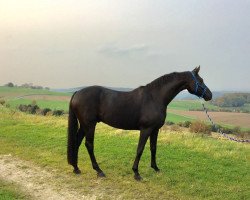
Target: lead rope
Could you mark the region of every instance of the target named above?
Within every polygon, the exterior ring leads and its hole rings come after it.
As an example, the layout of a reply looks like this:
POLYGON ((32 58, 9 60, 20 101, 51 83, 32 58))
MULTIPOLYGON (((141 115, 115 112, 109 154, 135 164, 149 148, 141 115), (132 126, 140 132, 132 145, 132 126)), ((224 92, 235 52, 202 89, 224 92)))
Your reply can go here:
MULTIPOLYGON (((222 131, 220 128, 217 128, 217 132, 223 136, 224 137, 232 141, 245 143, 249 143, 250 141, 249 139, 243 140, 245 139, 238 139, 231 137, 224 133, 222 131)), ((206 114, 213 128, 216 130, 216 125, 213 121, 208 113, 208 111, 204 104, 204 103, 201 99, 200 97, 200 101, 204 110, 204 111, 206 114)))

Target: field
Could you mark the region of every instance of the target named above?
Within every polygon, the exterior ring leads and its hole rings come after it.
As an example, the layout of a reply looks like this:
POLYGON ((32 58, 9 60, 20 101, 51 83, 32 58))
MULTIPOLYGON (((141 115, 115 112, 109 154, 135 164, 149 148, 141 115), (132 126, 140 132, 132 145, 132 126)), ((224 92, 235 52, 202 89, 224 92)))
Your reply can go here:
MULTIPOLYGON (((199 100, 180 100, 176 101, 172 101, 168 107, 168 114, 167 121, 171 121, 175 123, 186 121, 192 121, 199 120, 207 122, 209 122, 207 117, 204 111, 191 111, 194 110, 198 110, 202 109, 202 106, 199 100)), ((209 112, 209 114, 215 123, 227 128, 240 127, 241 130, 250 132, 250 114, 248 113, 223 112, 219 112, 220 108, 209 103, 205 102, 205 106, 209 111, 209 109, 214 111, 213 112, 209 112)), ((244 110, 249 110, 249 104, 247 104, 241 109, 244 110)), ((230 110, 234 110, 236 108, 227 108, 230 110)))
MULTIPOLYGON (((144 178, 142 182, 135 182, 131 168, 134 160, 139 135, 138 131, 125 131, 112 128, 101 123, 96 128, 95 150, 97 158, 101 167, 108 177, 104 179, 98 179, 91 165, 90 160, 84 145, 81 147, 79 155, 80 167, 83 172, 79 177, 72 174, 72 168, 66 163, 66 140, 67 116, 60 117, 32 115, 19 112, 15 108, 20 104, 30 104, 34 99, 40 108, 47 108, 68 110, 68 104, 71 94, 18 88, 12 88, 8 90, 4 87, 0 87, 0 96, 5 99, 10 108, 0 105, 0 144, 1 148, 0 155, 0 199, 47 199, 49 194, 55 198, 79 199, 83 196, 88 199, 249 199, 250 176, 248 174, 250 149, 248 144, 236 143, 219 138, 217 134, 210 136, 195 135, 186 129, 181 129, 177 132, 171 131, 167 126, 162 129, 159 135, 157 158, 161 173, 155 173, 150 167, 150 154, 149 145, 147 144, 139 166, 141 174, 144 178), (13 171, 18 173, 14 176, 13 171), (37 194, 31 191, 38 191, 37 194)), ((169 105, 167 120, 175 123, 200 119, 205 119, 204 113, 188 110, 201 108, 200 101, 174 101, 169 105)), ((250 114, 246 114, 245 122, 240 117, 244 113, 223 113, 215 112, 213 117, 216 121, 234 126, 233 122, 240 122, 234 125, 241 125, 247 128, 250 114), (229 115, 233 115, 230 122, 229 115), (220 121, 222 119, 228 121, 220 121)), ((218 108, 206 102, 206 107, 216 110, 218 108)))
POLYGON ((14 96, 14 98, 22 96, 34 95, 47 95, 64 96, 70 96, 70 94, 66 93, 53 92, 48 90, 34 89, 18 87, 8 87, 0 86, 0 98, 4 98, 3 97, 6 99, 13 98, 14 96))
MULTIPOLYGON (((175 110, 187 110, 185 111, 193 110, 202 109, 201 103, 197 100, 176 100, 174 101, 173 101, 169 104, 168 109, 175 110)), ((209 103, 206 103, 205 101, 205 105, 208 109, 212 109, 216 110, 220 109, 218 107, 213 105, 209 103)))
MULTIPOLYGON (((243 128, 247 128, 250 129, 250 114, 243 113, 219 112, 211 112, 210 115, 214 121, 218 122, 219 123, 230 125, 239 126, 243 128)), ((207 120, 207 117, 204 112, 198 111, 189 111, 177 110, 172 111, 172 112, 182 116, 193 117, 194 119, 207 120)))
POLYGON ((247 156, 250 152, 249 144, 234 143, 226 140, 219 140, 213 137, 204 137, 190 133, 185 130, 178 133, 169 131, 161 131, 159 137, 157 159, 162 172, 156 173, 149 167, 150 155, 149 146, 146 147, 140 163, 140 170, 144 180, 141 182, 134 181, 131 167, 134 159, 138 138, 138 131, 125 131, 114 129, 103 124, 98 124, 96 132, 95 148, 97 159, 107 176, 105 179, 98 179, 95 173, 92 169, 86 149, 83 144, 80 153, 80 167, 84 173, 80 176, 76 176, 71 173, 72 169, 66 162, 66 135, 67 121, 66 117, 38 116, 29 115, 17 112, 14 114, 8 109, 1 107, 0 114, 0 124, 1 130, 0 137, 1 155, 11 155, 14 159, 18 158, 23 160, 31 165, 36 165, 49 172, 53 172, 55 179, 52 181, 60 187, 69 187, 78 194, 94 196, 98 199, 203 199, 249 199, 249 178, 248 170, 250 166, 247 156), (64 182, 60 182, 63 177, 64 182))

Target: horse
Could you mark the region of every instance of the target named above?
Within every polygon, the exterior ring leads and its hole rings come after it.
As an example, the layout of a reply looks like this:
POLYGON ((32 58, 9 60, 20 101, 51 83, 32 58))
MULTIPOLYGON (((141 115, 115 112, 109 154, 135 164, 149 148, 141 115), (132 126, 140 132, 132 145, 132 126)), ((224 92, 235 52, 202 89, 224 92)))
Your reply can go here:
POLYGON ((100 86, 92 86, 79 90, 73 94, 69 104, 67 154, 68 163, 73 166, 75 175, 81 173, 78 167, 78 150, 85 136, 85 145, 91 160, 93 169, 96 170, 98 177, 105 177, 104 173, 99 166, 94 155, 94 136, 96 124, 102 122, 113 127, 126 130, 140 130, 140 135, 136 155, 132 169, 134 173, 134 179, 140 181, 142 178, 138 169, 139 162, 148 138, 150 138, 151 162, 151 166, 156 172, 160 171, 156 163, 157 138, 158 138, 159 129, 164 125, 167 114, 167 106, 180 91, 187 89, 192 94, 204 99, 206 101, 212 100, 212 94, 209 88, 204 84, 203 79, 199 76, 200 66, 191 71, 179 72, 175 72, 161 76, 145 86, 141 86, 131 91, 127 92, 116 91, 100 86))

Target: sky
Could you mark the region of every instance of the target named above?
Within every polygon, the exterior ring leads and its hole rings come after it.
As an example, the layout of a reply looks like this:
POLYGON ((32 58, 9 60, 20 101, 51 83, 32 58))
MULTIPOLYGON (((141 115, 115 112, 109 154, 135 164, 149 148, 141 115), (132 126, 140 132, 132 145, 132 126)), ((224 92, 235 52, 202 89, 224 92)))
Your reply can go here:
POLYGON ((250 91, 250 0, 143 0, 52 0, 0 0, 0 85, 12 82, 18 85, 25 83, 31 83, 52 88, 67 88, 94 85, 100 85, 114 87, 125 87, 134 88, 148 83, 162 75, 174 72, 190 71, 201 64, 200 74, 209 88, 214 91, 222 90, 231 91, 250 91))

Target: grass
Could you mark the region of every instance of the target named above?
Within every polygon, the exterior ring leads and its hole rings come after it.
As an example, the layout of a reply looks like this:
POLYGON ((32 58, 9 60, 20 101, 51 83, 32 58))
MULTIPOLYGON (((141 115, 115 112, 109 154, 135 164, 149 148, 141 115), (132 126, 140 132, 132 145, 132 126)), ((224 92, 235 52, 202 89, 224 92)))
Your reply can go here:
MULTIPOLYGON (((183 110, 187 111, 192 110, 197 110, 202 109, 201 103, 197 100, 175 100, 171 102, 168 107, 169 109, 178 110, 183 110)), ((236 110, 240 109, 242 111, 250 111, 250 104, 245 104, 244 106, 240 107, 220 107, 216 106, 209 102, 205 102, 205 107, 209 110, 218 111, 221 109, 225 109, 233 111, 236 110)))
POLYGON ((0 86, 0 97, 13 97, 13 95, 16 96, 26 95, 35 94, 45 94, 61 96, 69 96, 73 94, 68 93, 64 93, 49 91, 51 90, 41 89, 33 89, 29 88, 15 87, 10 87, 0 86))
MULTIPOLYGON (((201 109, 202 109, 201 103, 197 100, 175 100, 173 101, 169 104, 168 109, 181 110, 187 110, 185 111, 196 109, 194 110, 201 109)), ((220 108, 216 106, 215 106, 208 102, 205 102, 205 106, 209 109, 219 110, 218 109, 220 108)))
POLYGON ((191 122, 195 120, 195 119, 191 117, 185 116, 180 115, 169 112, 168 111, 166 121, 168 121, 176 123, 187 121, 191 121, 191 122))
POLYGON ((19 190, 18 186, 14 185, 15 184, 8 183, 5 181, 0 179, 0 199, 3 200, 26 200, 30 199, 30 197, 22 192, 20 192, 20 188, 19 190))
MULTIPOLYGON (((63 110, 68 111, 69 102, 67 101, 48 100, 36 100, 36 104, 41 108, 49 108, 53 110, 63 110)), ((34 100, 28 99, 11 99, 13 100, 8 100, 7 102, 10 106, 11 108, 15 108, 19 106, 21 104, 26 104, 24 105, 32 104, 32 101, 34 100)))
POLYGON ((96 129, 95 146, 96 157, 101 167, 107 175, 106 179, 97 179, 96 175, 91 166, 90 160, 84 145, 81 146, 79 157, 80 163, 80 167, 84 173, 80 176, 75 176, 71 173, 72 169, 66 162, 66 135, 67 121, 65 117, 48 117, 27 115, 22 113, 17 112, 14 114, 5 108, 0 107, 0 138, 1 154, 11 154, 25 160, 28 160, 40 166, 50 169, 56 169, 59 174, 68 176, 65 182, 69 182, 75 188, 80 188, 83 193, 101 193, 103 199, 115 199, 120 196, 123 199, 250 199, 249 191, 250 181, 248 170, 250 166, 249 159, 250 148, 248 144, 235 143, 225 140, 219 140, 209 137, 204 137, 183 131, 179 133, 167 131, 159 134, 157 158, 159 166, 162 170, 158 175, 149 167, 150 157, 149 145, 147 144, 139 166, 141 174, 144 179, 141 183, 133 180, 133 174, 131 169, 135 155, 138 141, 138 131, 125 131, 114 129, 103 124, 98 124, 96 129))
MULTIPOLYGON (((53 92, 48 90, 42 89, 35 89, 16 87, 8 87, 0 86, 0 98, 2 98, 6 99, 6 103, 9 104, 11 108, 15 108, 19 106, 21 104, 27 104, 25 105, 31 104, 33 100, 25 98, 20 99, 14 98, 16 97, 24 95, 38 94, 38 95, 42 94, 56 96, 70 96, 73 94, 67 93, 53 92)), ((58 110, 63 110, 67 111, 68 109, 68 101, 47 100, 46 100, 36 99, 37 105, 41 108, 49 108, 53 110, 57 109, 58 110)))

